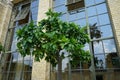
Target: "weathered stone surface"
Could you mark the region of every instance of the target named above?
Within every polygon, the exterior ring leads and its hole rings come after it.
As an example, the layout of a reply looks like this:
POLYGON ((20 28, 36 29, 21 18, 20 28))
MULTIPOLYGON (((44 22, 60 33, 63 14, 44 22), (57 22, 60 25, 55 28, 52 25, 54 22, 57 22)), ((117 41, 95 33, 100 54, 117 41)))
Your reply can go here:
POLYGON ((5 19, 4 19, 6 15, 5 14, 6 10, 6 6, 2 3, 0 1, 0 12, 1 10, 0 17, 0 41, 1 43, 4 35, 2 32, 3 32, 3 28, 4 22, 5 19))
POLYGON ((120 0, 113 0, 115 1, 111 0, 107 0, 108 4, 109 11, 110 13, 110 17, 112 21, 113 27, 113 28, 115 35, 116 40, 117 44, 116 42, 118 49, 120 55, 120 0))
POLYGON ((8 28, 11 14, 12 8, 13 7, 8 4, 5 4, 0 2, 0 12, 1 10, 0 17, 0 43, 1 41, 3 45, 4 44, 6 35, 8 28))
MULTIPOLYGON (((50 67, 49 63, 47 63, 44 59, 40 62, 38 62, 34 61, 33 63, 32 76, 32 80, 49 80, 50 71, 50 67)), ((39 0, 38 14, 37 22, 38 21, 39 21, 43 19, 44 18, 46 18, 45 11, 46 13, 51 6, 51 2, 50 4, 51 0, 39 0)))
MULTIPOLYGON (((6 36, 8 29, 10 18, 12 10, 12 6, 6 3, 4 3, 0 2, 0 41, 2 44, 3 45, 4 45, 6 36)), ((2 76, 1 72, 3 67, 1 63, 0 65, 0 80, 1 80, 2 77, 1 76, 2 76)), ((9 43, 10 45, 10 42, 9 43)), ((2 60, 2 59, 1 58, 1 60, 2 60)))

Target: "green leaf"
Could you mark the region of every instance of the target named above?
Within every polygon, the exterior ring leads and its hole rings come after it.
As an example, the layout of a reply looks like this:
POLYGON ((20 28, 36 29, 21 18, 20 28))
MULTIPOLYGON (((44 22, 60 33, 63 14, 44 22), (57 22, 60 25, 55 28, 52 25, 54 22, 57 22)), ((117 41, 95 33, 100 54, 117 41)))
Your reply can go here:
MULTIPOLYGON (((86 29, 86 27, 81 28, 77 25, 75 23, 65 22, 60 20, 61 13, 53 12, 50 8, 47 13, 46 11, 47 18, 43 19, 40 21, 39 21, 37 25, 32 21, 16 32, 18 41, 17 46, 20 53, 24 56, 31 54, 29 53, 31 52, 34 57, 35 55, 35 60, 38 61, 39 61, 44 58, 47 62, 50 62, 54 67, 59 62, 58 60, 59 58, 64 59, 64 55, 60 56, 59 53, 60 51, 64 49, 69 52, 72 53, 68 56, 71 57, 73 64, 79 64, 79 61, 89 61, 90 59, 90 52, 88 51, 84 51, 83 48, 86 43, 89 43, 90 39, 89 41, 88 33, 87 35, 85 31, 86 29)), ((98 31, 97 32, 98 34, 98 31)))

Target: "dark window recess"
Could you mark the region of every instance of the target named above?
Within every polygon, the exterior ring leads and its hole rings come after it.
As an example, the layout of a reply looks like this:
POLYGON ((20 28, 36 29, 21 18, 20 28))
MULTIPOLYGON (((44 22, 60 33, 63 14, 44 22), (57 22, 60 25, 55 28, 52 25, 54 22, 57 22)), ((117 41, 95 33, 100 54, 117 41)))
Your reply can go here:
POLYGON ((67 0, 67 5, 66 5, 68 9, 68 11, 69 11, 81 8, 85 7, 84 0, 67 0))
POLYGON ((96 78, 96 80, 103 80, 103 76, 101 75, 97 75, 96 78))
POLYGON ((23 19, 19 20, 19 25, 28 23, 29 21, 29 12, 26 17, 23 19))
POLYGON ((30 4, 24 4, 26 5, 22 5, 21 9, 17 15, 15 19, 15 21, 18 21, 19 23, 19 25, 28 23, 29 19, 30 8, 30 4))

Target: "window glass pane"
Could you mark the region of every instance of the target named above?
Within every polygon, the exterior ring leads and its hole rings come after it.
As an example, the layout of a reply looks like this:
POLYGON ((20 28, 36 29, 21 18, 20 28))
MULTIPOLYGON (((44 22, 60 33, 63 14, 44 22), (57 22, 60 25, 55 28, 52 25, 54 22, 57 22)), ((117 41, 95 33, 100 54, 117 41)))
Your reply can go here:
POLYGON ((101 4, 96 6, 98 14, 104 13, 107 12, 106 4, 104 3, 105 4, 101 4))
POLYGON ((91 50, 89 48, 89 44, 85 44, 84 50, 91 50))
POLYGON ((80 19, 82 20, 73 21, 81 27, 86 26, 86 19, 80 19))
POLYGON ((95 0, 96 3, 100 3, 106 1, 104 0, 95 0))
POLYGON ((31 9, 32 14, 35 14, 35 16, 38 12, 38 8, 36 7, 32 8, 31 9))
POLYGON ((94 6, 92 7, 87 8, 88 14, 88 16, 91 16, 96 15, 96 10, 94 6))
POLYGON ((110 53, 105 55, 106 57, 106 63, 108 68, 120 68, 120 60, 118 59, 120 59, 117 54, 118 53, 110 53))
POLYGON ((104 47, 105 53, 112 53, 116 52, 116 49, 114 39, 111 39, 107 40, 103 40, 104 47))
POLYGON ((69 21, 75 20, 77 18, 76 14, 70 14, 69 17, 69 21))
POLYGON ((61 20, 63 21, 67 21, 67 14, 62 14, 60 17, 61 20))
POLYGON ((55 7, 61 5, 61 4, 65 4, 66 2, 65 1, 67 0, 54 0, 54 5, 55 7))
POLYGON ((12 52, 13 60, 11 61, 16 62, 17 62, 18 58, 20 58, 21 57, 19 53, 17 52, 13 53, 12 52))
MULTIPOLYGON (((28 72, 23 72, 23 75, 22 73, 24 80, 31 80, 31 71, 26 71, 28 72)), ((30 68, 26 65, 24 65, 25 69, 30 68)))
POLYGON ((15 41, 12 42, 11 51, 15 51, 17 48, 17 42, 15 41))
POLYGON ((20 80, 21 78, 22 68, 23 64, 22 61, 18 61, 20 62, 16 63, 15 70, 16 71, 15 78, 14 80, 20 80))
POLYGON ((105 14, 97 16, 99 17, 100 26, 101 25, 110 24, 109 18, 108 14, 105 14))
POLYGON ((85 12, 83 10, 82 12, 76 13, 77 19, 84 18, 85 18, 85 12))
POLYGON ((102 41, 95 41, 95 43, 94 41, 92 45, 94 46, 94 54, 99 54, 104 53, 103 48, 102 41))
POLYGON ((96 24, 92 24, 94 25, 90 25, 90 31, 91 39, 101 38, 102 35, 100 34, 102 33, 99 27, 96 26, 96 24))
POLYGON ((104 69, 106 67, 104 54, 100 55, 95 55, 95 60, 94 58, 95 66, 96 68, 100 69, 104 69))
POLYGON ((16 37, 16 33, 17 27, 14 27, 13 32, 14 30, 13 37, 13 41, 17 41, 16 37))
POLYGON ((35 22, 37 20, 37 16, 36 15, 32 15, 32 18, 35 22))
POLYGON ((102 31, 101 35, 103 38, 108 37, 112 37, 113 36, 112 29, 110 25, 106 25, 106 26, 99 27, 101 28, 101 33, 102 31))
POLYGON ((32 20, 36 20, 35 21, 37 20, 38 10, 38 6, 39 0, 34 0, 33 2, 32 0, 31 6, 30 10, 31 9, 32 16, 32 20))
POLYGON ((95 0, 85 0, 85 2, 86 6, 90 6, 95 4, 94 1, 95 0))
POLYGON ((96 26, 98 26, 98 21, 97 16, 93 17, 90 17, 89 20, 89 24, 92 25, 96 23, 96 26))
POLYGON ((28 5, 27 7, 23 8, 18 14, 15 19, 15 21, 18 21, 26 18, 29 12, 30 8, 28 5))
POLYGON ((16 31, 21 28, 20 25, 19 27, 15 27, 14 30, 13 39, 11 49, 11 51, 15 51, 17 48, 16 43, 17 45, 17 40, 16 31))
POLYGON ((31 6, 32 7, 38 6, 39 0, 35 0, 37 1, 32 1, 31 6))
POLYGON ((31 66, 32 66, 32 56, 28 55, 24 57, 24 64, 31 66))
POLYGON ((59 12, 65 13, 67 10, 66 6, 62 5, 64 6, 55 7, 54 10, 54 11, 59 12))

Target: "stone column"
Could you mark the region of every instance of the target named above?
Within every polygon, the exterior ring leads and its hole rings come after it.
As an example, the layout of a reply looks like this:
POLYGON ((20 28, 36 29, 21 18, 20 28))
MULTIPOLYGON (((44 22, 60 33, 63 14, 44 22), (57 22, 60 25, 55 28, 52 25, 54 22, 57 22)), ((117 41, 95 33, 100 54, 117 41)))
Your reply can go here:
POLYGON ((7 32, 8 28, 11 15, 12 8, 12 4, 10 2, 6 3, 8 2, 4 3, 0 2, 0 12, 1 10, 0 17, 0 42, 3 44, 4 43, 7 32))
POLYGON ((119 54, 120 56, 120 0, 107 0, 109 12, 110 12, 110 17, 112 21, 113 29, 113 30, 115 34, 115 38, 117 43, 116 43, 118 48, 119 54))
MULTIPOLYGON (((109 11, 111 20, 112 20, 113 29, 115 36, 116 43, 118 51, 119 57, 120 55, 120 0, 107 0, 108 6, 109 11)), ((108 70, 107 73, 109 74, 106 75, 106 79, 111 80, 115 80, 115 78, 116 76, 114 71, 112 70, 108 70)), ((109 67, 110 67, 111 69, 112 65, 110 62, 108 66, 109 67)))
MULTIPOLYGON (((50 80, 50 65, 51 64, 47 63, 44 59, 39 62, 33 61, 33 65, 32 74, 32 80, 50 80)), ((39 21, 45 18, 46 18, 45 12, 46 13, 47 12, 50 7, 51 9, 51 4, 52 0, 39 0, 38 14, 37 22, 38 21, 39 21)))
MULTIPOLYGON (((6 1, 4 2, 0 1, 0 41, 2 44, 3 45, 4 45, 6 37, 7 32, 8 30, 9 22, 11 17, 12 7, 12 3, 6 1)), ((1 62, 0 65, 0 80, 1 80, 2 76, 3 67, 4 63, 3 64, 4 60, 1 59, 2 64, 1 62)), ((3 58, 3 57, 4 56, 0 57, 3 58)))

